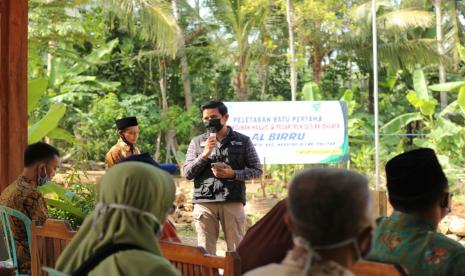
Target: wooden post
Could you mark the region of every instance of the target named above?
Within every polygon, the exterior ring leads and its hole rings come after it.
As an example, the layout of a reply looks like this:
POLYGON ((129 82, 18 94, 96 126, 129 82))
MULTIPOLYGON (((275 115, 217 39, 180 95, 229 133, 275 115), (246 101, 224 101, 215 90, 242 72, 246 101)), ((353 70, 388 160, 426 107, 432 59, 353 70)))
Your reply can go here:
POLYGON ((266 158, 264 158, 263 167, 263 171, 260 180, 262 181, 260 181, 262 192, 263 198, 266 198, 266 189, 265 191, 266 183, 266 176, 267 172, 266 167, 266 158))
POLYGON ((23 166, 23 153, 27 143, 27 64, 28 4, 28 0, 0 0, 0 52, 1 56, 0 61, 0 192, 20 174, 23 166))
POLYGON ((387 195, 385 191, 372 191, 373 207, 373 214, 376 218, 382 216, 386 216, 387 214, 387 195))

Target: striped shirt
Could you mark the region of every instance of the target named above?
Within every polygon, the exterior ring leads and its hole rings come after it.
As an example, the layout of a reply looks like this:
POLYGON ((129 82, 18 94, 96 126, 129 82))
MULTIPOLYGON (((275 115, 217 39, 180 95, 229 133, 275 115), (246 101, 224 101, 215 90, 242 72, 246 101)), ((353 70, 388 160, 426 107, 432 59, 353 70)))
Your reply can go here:
MULTIPOLYGON (((245 150, 246 154, 245 159, 245 167, 239 170, 235 170, 235 179, 244 181, 260 177, 262 173, 261 165, 260 160, 252 142, 251 139, 247 139, 247 141, 245 144, 245 150)), ((201 154, 199 154, 195 143, 192 139, 188 148, 186 157, 186 161, 183 167, 183 173, 186 178, 190 180, 193 179, 204 170, 206 166, 210 166, 210 162, 202 158, 201 154)), ((233 135, 232 129, 228 127, 229 131, 227 135, 233 135)), ((220 147, 224 145, 220 142, 220 147)), ((207 136, 205 133, 204 135, 206 138, 207 136)))

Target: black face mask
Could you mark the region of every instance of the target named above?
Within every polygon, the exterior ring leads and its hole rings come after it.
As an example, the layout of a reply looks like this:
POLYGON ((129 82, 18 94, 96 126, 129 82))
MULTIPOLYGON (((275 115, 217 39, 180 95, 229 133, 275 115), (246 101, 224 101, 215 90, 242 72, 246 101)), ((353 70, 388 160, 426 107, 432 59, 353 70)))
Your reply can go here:
POLYGON ((217 132, 221 130, 223 127, 223 126, 220 119, 212 119, 203 123, 207 129, 213 129, 217 132))

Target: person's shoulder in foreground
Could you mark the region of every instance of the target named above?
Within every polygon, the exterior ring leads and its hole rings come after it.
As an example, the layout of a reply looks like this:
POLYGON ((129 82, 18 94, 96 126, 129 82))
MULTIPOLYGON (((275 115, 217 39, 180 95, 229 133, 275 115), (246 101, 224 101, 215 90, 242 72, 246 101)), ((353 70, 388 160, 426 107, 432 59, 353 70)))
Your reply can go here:
POLYGON ((371 233, 374 225, 371 209, 371 194, 369 190, 367 178, 357 173, 335 168, 320 168, 307 170, 297 174, 292 180, 289 188, 288 205, 288 215, 285 216, 286 222, 292 230, 294 237, 294 246, 280 264, 271 264, 246 272, 246 276, 274 275, 279 276, 309 275, 318 276, 322 275, 337 276, 352 276, 351 268, 368 252, 371 239, 371 233))
POLYGON ((448 187, 448 181, 433 150, 426 148, 420 148, 399 155, 389 160, 386 166, 387 187, 389 196, 389 201, 395 210, 391 216, 380 219, 373 240, 373 248, 368 256, 368 260, 395 263, 405 266, 411 275, 465 275, 465 248, 459 243, 437 232, 438 223, 451 211, 451 194, 448 187))
POLYGON ((92 275, 177 275, 175 268, 164 258, 160 249, 158 234, 174 201, 176 188, 172 177, 154 166, 140 162, 124 162, 111 168, 102 179, 98 201, 93 213, 87 217, 76 235, 57 261, 56 269, 67 273, 90 270, 92 275), (117 251, 108 251, 112 253, 90 268, 85 265, 90 260, 96 259, 110 249, 117 251), (114 247, 119 244, 124 244, 132 246, 124 252, 114 247))

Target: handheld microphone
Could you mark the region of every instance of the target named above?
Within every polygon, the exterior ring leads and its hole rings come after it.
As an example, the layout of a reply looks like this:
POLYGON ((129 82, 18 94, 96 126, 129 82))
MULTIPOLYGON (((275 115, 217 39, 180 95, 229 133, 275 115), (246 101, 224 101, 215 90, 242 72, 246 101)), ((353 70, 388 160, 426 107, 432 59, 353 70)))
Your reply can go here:
POLYGON ((209 137, 215 137, 216 139, 217 133, 217 132, 215 128, 213 127, 209 128, 208 127, 209 137))
MULTIPOLYGON (((210 155, 214 160, 216 160, 218 159, 220 155, 219 150, 219 142, 217 142, 217 145, 213 150, 210 155)), ((209 135, 209 137, 215 137, 216 140, 217 132, 217 131, 215 127, 209 127, 207 128, 209 135)))
POLYGON ((210 137, 216 137, 216 135, 217 131, 215 127, 208 127, 207 129, 210 137))

